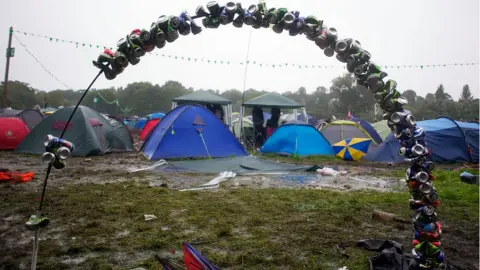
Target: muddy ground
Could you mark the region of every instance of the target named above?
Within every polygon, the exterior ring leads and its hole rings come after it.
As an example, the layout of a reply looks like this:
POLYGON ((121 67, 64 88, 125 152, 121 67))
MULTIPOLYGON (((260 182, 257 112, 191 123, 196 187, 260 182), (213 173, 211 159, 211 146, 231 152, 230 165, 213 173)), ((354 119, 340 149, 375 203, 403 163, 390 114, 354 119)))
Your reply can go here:
MULTIPOLYGON (((205 174, 190 172, 176 172, 156 170, 148 170, 131 173, 132 170, 142 169, 154 164, 138 153, 121 153, 87 158, 73 157, 67 160, 67 168, 61 171, 53 169, 49 178, 49 186, 59 186, 68 184, 89 183, 103 184, 120 182, 130 180, 145 181, 154 186, 166 185, 171 189, 183 189, 197 186, 206 183, 215 177, 215 174, 205 174)), ((377 190, 391 190, 401 186, 399 182, 400 177, 394 177, 390 172, 394 168, 376 165, 327 163, 318 164, 347 174, 335 177, 325 176, 314 173, 298 173, 263 175, 240 175, 225 183, 229 187, 238 186, 264 188, 302 187, 344 189, 361 189, 365 188, 377 190)), ((33 171, 36 175, 36 179, 45 179, 46 165, 41 163, 39 156, 14 154, 10 152, 0 152, 0 168, 5 168, 14 171, 33 171)), ((25 185, 24 188, 36 189, 41 188, 41 181, 34 181, 25 185)))
MULTIPOLYGON (((137 153, 129 154, 112 154, 99 157, 83 158, 68 158, 67 163, 67 168, 61 171, 53 170, 48 181, 49 189, 60 190, 71 190, 72 186, 82 186, 90 184, 113 184, 133 181, 153 187, 166 187, 173 190, 195 187, 211 180, 216 175, 179 172, 142 171, 134 173, 128 173, 133 169, 139 169, 153 164, 137 153)), ((340 171, 346 171, 347 175, 335 177, 323 176, 313 173, 298 173, 286 175, 256 175, 238 176, 221 184, 221 192, 237 189, 266 189, 270 188, 338 190, 358 190, 365 189, 377 191, 395 192, 405 187, 400 180, 398 168, 377 165, 334 163, 326 162, 318 165, 324 165, 340 171)), ((36 179, 28 183, 9 185, 4 184, 2 195, 8 195, 8 189, 13 194, 40 194, 46 170, 46 165, 41 163, 39 156, 31 155, 19 155, 8 152, 0 152, 0 167, 14 171, 33 171, 36 175, 36 179)), ((16 209, 10 209, 0 214, 0 220, 4 221, 0 228, 0 246, 4 245, 1 252, 12 252, 22 250, 23 254, 28 254, 31 244, 31 233, 25 230, 21 225, 27 217, 24 208, 22 214, 14 214, 16 209)), ((466 252, 471 255, 455 259, 456 265, 463 269, 478 269, 478 214, 476 217, 465 217, 466 221, 472 219, 477 224, 472 227, 465 227, 449 231, 450 237, 448 249, 451 253, 459 255, 466 252)), ((63 270, 65 265, 76 266, 80 269, 103 269, 84 264, 94 252, 89 252, 87 256, 75 256, 58 258, 63 270)), ((0 269, 26 269, 28 265, 28 255, 17 265, 12 265, 19 260, 8 259, 4 260, 0 259, 0 269)), ((398 226, 391 229, 405 236, 395 240, 408 244, 409 230, 406 226, 398 226)), ((301 212, 310 211, 319 205, 312 204, 295 204, 295 208, 301 212)), ((135 259, 140 260, 145 260, 152 257, 153 252, 136 252, 135 259)), ((130 230, 116 232, 115 237, 128 237, 130 230)), ((49 240, 65 236, 56 235, 54 231, 49 231, 49 240)), ((118 252, 113 252, 111 256, 128 257, 126 253, 118 252)), ((382 226, 382 230, 389 232, 387 224, 382 226)), ((136 264, 126 263, 130 269, 136 264)), ((292 268, 279 267, 279 269, 298 269, 292 268)), ((454 221, 446 219, 446 223, 454 221)))

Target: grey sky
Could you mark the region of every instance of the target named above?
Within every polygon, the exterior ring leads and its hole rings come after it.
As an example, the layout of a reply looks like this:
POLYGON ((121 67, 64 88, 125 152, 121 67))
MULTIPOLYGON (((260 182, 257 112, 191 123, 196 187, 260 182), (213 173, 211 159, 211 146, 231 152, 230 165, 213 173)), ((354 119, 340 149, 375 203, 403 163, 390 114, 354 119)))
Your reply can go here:
MULTIPOLYGON (((277 0, 267 2, 268 7, 284 7, 298 10, 304 15, 315 15, 327 25, 337 28, 340 36, 358 39, 373 56, 372 60, 380 65, 417 65, 479 62, 479 0, 365 0, 297 1, 277 0)), ((7 47, 8 27, 13 26, 17 30, 66 39, 114 47, 117 41, 135 28, 147 27, 161 15, 177 15, 184 9, 193 14, 197 5, 207 3, 196 0, 161 1, 157 0, 128 1, 124 0, 84 0, 80 1, 62 0, 15 0, 3 2, 4 12, 0 18, 1 46, 7 47)), ((344 72, 340 63, 334 58, 327 58, 321 50, 303 36, 291 37, 284 33, 279 35, 268 29, 259 29, 252 32, 250 60, 265 63, 281 63, 285 62, 309 65, 334 65, 338 68, 327 69, 269 68, 250 65, 248 69, 246 87, 280 92, 293 91, 304 85, 310 93, 318 86, 329 86, 332 79, 344 72)), ((244 67, 238 64, 222 65, 189 63, 147 54, 137 66, 130 66, 114 80, 99 79, 94 87, 99 88, 114 86, 119 87, 135 81, 146 81, 162 84, 167 80, 176 80, 189 87, 225 90, 234 88, 243 90, 244 67)), ((51 72, 67 84, 77 89, 85 88, 97 72, 91 63, 102 50, 94 48, 76 48, 73 44, 51 42, 46 39, 15 33, 21 40, 51 72)), ((215 30, 207 29, 197 36, 180 37, 176 42, 153 52, 209 59, 221 59, 237 63, 245 60, 250 26, 239 29, 229 25, 215 30)), ((479 97, 479 65, 466 67, 416 68, 386 69, 389 75, 399 83, 399 90, 412 89, 422 95, 435 91, 437 85, 443 83, 447 92, 457 99, 464 84, 469 84, 475 96, 479 97)), ((28 55, 14 38, 13 43, 17 53, 11 62, 10 79, 24 81, 41 90, 66 89, 63 85, 54 80, 28 55)), ((243 2, 244 7, 257 1, 243 2)), ((3 75, 5 62, 0 67, 3 75)))

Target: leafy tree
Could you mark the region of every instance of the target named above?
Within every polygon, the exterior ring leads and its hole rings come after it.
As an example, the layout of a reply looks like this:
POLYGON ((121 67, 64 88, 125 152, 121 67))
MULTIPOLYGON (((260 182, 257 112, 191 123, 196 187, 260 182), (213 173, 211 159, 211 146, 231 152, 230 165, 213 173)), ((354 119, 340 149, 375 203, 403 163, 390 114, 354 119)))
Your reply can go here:
POLYGON ((462 91, 459 101, 467 101, 469 102, 473 100, 473 96, 470 89, 468 84, 466 84, 465 86, 464 84, 462 91))
MULTIPOLYGON (((143 116, 155 112, 168 112, 171 108, 172 99, 195 91, 192 87, 187 88, 177 81, 168 81, 163 85, 154 85, 149 82, 135 82, 119 88, 93 89, 89 91, 82 104, 90 107, 100 112, 121 116, 134 115, 143 116), (94 102, 95 97, 99 102, 94 102), (131 107, 131 111, 125 110, 131 107)), ((308 93, 304 86, 297 90, 285 92, 283 95, 305 105, 308 113, 318 119, 326 119, 334 115, 338 118, 346 117, 349 107, 354 115, 365 120, 379 119, 380 115, 375 116, 373 95, 365 88, 357 85, 352 75, 345 74, 334 79, 329 87, 319 86, 312 93, 308 93)), ((429 93, 424 97, 418 96, 414 90, 407 90, 402 93, 409 102, 407 108, 411 109, 418 120, 436 118, 440 116, 447 116, 459 120, 471 121, 479 116, 479 100, 474 98, 467 84, 463 88, 462 94, 458 102, 451 99, 450 95, 444 91, 443 85, 439 85, 435 93, 429 93)), ((37 105, 44 107, 49 106, 53 107, 75 105, 78 101, 84 90, 63 90, 41 91, 30 87, 26 82, 10 81, 7 99, 7 106, 17 109, 31 108, 37 105)), ((243 100, 247 101, 268 92, 261 90, 249 89, 244 92, 235 89, 231 89, 220 93, 220 90, 206 89, 232 101, 234 111, 239 111, 243 100)), ((3 93, 3 84, 0 88, 0 97, 3 93)))
POLYGON ((242 103, 242 92, 238 90, 234 89, 229 90, 225 91, 220 95, 227 99, 231 100, 232 102, 233 111, 238 112, 240 111, 240 107, 242 103))
POLYGON ((435 100, 439 101, 450 100, 452 99, 451 95, 445 92, 444 87, 441 83, 437 88, 437 89, 434 95, 435 96, 435 100))
MULTIPOLYGON (((31 108, 38 104, 36 93, 38 90, 32 88, 26 83, 18 81, 8 81, 8 89, 5 104, 7 107, 11 107, 15 109, 18 108, 31 108)), ((0 98, 4 99, 3 98, 4 84, 2 81, 0 92, 0 98)))
POLYGON ((404 96, 407 100, 409 105, 415 105, 416 99, 417 99, 417 95, 415 91, 413 90, 407 90, 403 92, 402 96, 404 96))
POLYGON ((338 102, 332 103, 335 108, 334 111, 340 114, 341 118, 345 117, 350 109, 355 116, 367 119, 374 119, 374 107, 375 101, 373 96, 367 88, 356 84, 355 77, 351 74, 347 73, 334 79, 330 88, 332 94, 332 98, 338 97, 338 102))

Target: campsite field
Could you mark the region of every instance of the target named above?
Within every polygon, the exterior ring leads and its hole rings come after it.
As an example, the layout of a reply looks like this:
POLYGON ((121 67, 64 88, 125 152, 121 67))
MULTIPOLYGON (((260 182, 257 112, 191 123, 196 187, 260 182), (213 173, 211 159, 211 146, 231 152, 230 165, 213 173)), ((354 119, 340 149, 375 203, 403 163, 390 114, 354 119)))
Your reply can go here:
MULTIPOLYGON (((222 269, 337 269, 345 265, 350 269, 367 269, 367 257, 375 254, 354 248, 355 241, 367 238, 397 240, 410 249, 411 232, 408 225, 371 221, 371 211, 377 209, 394 213, 405 219, 409 219, 410 211, 407 205, 408 193, 400 179, 405 168, 380 166, 364 163, 352 164, 329 159, 286 160, 281 161, 315 163, 349 171, 349 175, 368 181, 383 179, 388 188, 367 185, 359 186, 356 180, 345 177, 339 180, 327 179, 330 184, 318 186, 282 184, 283 179, 270 179, 265 176, 242 176, 222 183, 218 190, 179 192, 180 188, 193 187, 211 180, 213 175, 145 171, 129 174, 128 169, 151 165, 149 161, 135 154, 113 154, 100 157, 67 159, 68 167, 61 171, 53 171, 49 181, 44 211, 52 223, 42 231, 38 265, 40 269, 129 269, 137 267, 155 269, 154 254, 169 256, 176 260, 181 258, 181 242, 188 241, 222 269), (346 248, 346 256, 339 253, 335 247, 341 243, 352 246, 346 248), (157 219, 149 221, 144 220, 145 213, 155 215, 157 219)), ((34 171, 37 177, 31 182, 22 184, 4 183, 0 185, 0 269, 28 269, 33 233, 24 229, 23 224, 36 209, 45 172, 45 165, 41 164, 38 156, 17 155, 9 152, 0 152, 0 167, 17 171, 34 171)), ((460 269, 479 269, 479 199, 478 186, 463 184, 459 179, 460 165, 453 165, 435 170, 436 182, 441 202, 438 213, 445 228, 443 244, 448 258, 460 269)))

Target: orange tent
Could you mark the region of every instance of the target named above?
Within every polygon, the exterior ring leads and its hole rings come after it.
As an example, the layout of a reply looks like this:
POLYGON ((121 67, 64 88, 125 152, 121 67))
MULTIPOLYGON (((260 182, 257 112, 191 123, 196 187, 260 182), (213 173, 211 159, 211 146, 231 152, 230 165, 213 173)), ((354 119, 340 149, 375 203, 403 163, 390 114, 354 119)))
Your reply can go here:
POLYGON ((150 133, 156 126, 161 120, 162 119, 150 119, 152 120, 148 120, 141 132, 139 136, 140 140, 146 140, 148 137, 150 133))

